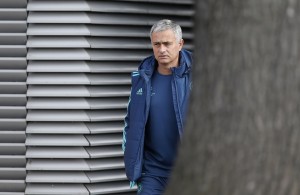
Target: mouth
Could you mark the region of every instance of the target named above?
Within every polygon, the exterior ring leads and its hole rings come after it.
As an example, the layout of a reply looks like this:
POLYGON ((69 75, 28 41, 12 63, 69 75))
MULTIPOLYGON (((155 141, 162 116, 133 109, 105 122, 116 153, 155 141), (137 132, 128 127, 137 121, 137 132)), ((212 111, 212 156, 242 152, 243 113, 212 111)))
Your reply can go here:
POLYGON ((164 55, 160 56, 158 57, 160 58, 168 58, 168 56, 164 55))

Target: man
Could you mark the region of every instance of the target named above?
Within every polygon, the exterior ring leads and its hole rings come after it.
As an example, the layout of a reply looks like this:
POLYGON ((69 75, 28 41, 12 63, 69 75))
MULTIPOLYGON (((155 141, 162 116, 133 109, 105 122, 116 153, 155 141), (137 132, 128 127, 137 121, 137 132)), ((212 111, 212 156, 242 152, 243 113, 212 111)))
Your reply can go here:
POLYGON ((164 19, 159 21, 153 25, 150 32, 150 36, 154 55, 145 58, 141 63, 137 71, 132 72, 132 84, 130 100, 128 104, 127 114, 125 118, 125 126, 123 134, 123 144, 125 168, 127 177, 131 182, 131 186, 138 183, 138 195, 159 195, 163 194, 165 188, 173 166, 177 151, 179 141, 183 133, 184 121, 191 85, 191 75, 190 75, 192 60, 191 54, 189 51, 182 49, 184 43, 180 26, 171 20, 164 19))

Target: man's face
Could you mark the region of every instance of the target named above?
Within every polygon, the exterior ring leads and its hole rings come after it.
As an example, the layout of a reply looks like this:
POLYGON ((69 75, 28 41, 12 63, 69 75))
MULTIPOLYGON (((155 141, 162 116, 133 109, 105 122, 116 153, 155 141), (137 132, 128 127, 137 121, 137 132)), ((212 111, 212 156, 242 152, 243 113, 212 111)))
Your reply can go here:
POLYGON ((179 52, 182 48, 183 44, 183 40, 182 39, 178 42, 176 39, 174 32, 171 29, 159 32, 153 32, 151 36, 151 40, 153 49, 154 55, 160 66, 170 67, 174 67, 178 65, 179 52))

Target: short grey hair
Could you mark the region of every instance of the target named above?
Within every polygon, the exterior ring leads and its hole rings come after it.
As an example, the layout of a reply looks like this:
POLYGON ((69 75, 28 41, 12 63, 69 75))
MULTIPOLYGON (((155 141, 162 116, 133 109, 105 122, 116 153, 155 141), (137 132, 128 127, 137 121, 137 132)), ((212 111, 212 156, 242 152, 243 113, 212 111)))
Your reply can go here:
POLYGON ((182 31, 180 26, 173 21, 168 19, 159 20, 159 21, 153 25, 150 31, 150 38, 151 40, 152 33, 155 32, 159 32, 171 29, 174 33, 177 41, 179 42, 182 38, 182 31))

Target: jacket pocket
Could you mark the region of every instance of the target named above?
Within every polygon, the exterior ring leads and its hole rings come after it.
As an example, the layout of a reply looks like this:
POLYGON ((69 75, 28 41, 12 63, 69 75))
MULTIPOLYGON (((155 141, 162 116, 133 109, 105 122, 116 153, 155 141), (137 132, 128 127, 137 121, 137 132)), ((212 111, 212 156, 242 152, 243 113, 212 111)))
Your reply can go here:
POLYGON ((125 170, 126 172, 127 178, 131 181, 135 181, 140 173, 139 174, 142 165, 142 161, 143 155, 142 157, 143 150, 142 152, 143 145, 143 141, 144 127, 143 123, 139 122, 134 122, 130 124, 130 129, 127 130, 126 149, 124 155, 125 170))

